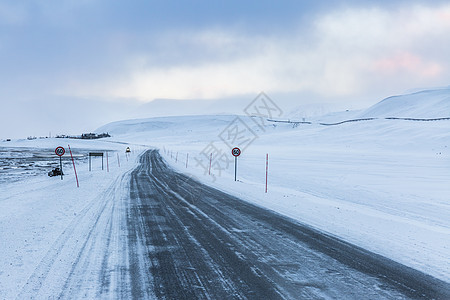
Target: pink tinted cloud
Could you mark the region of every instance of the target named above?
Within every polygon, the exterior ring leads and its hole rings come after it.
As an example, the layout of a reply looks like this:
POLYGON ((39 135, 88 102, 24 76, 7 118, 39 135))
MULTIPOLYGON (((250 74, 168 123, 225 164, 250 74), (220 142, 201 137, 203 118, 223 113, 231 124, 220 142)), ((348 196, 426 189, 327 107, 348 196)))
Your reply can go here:
POLYGON ((450 24, 450 11, 441 11, 443 12, 438 12, 438 17, 441 22, 445 24, 450 24))
POLYGON ((400 73, 404 72, 413 73, 422 77, 436 77, 442 73, 442 67, 438 64, 434 62, 430 62, 423 60, 420 56, 407 52, 402 52, 404 53, 399 53, 392 56, 380 59, 373 62, 373 70, 380 73, 385 74, 400 73))

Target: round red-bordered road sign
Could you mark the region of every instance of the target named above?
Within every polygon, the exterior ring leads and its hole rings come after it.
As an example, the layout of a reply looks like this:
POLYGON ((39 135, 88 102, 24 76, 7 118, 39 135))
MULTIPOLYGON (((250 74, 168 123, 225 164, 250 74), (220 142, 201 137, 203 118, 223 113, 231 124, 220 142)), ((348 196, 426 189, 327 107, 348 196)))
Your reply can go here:
POLYGON ((232 155, 236 157, 240 156, 241 152, 241 150, 237 147, 236 147, 232 149, 232 155))
POLYGON ((62 147, 60 146, 55 149, 55 154, 59 156, 63 156, 65 153, 65 149, 62 147))

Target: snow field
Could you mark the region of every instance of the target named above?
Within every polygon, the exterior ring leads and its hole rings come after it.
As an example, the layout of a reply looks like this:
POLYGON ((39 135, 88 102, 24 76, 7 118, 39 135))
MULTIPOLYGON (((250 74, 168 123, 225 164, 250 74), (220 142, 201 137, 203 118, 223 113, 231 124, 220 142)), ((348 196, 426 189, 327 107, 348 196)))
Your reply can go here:
MULTIPOLYGON (((450 196, 449 137, 450 121, 422 122, 395 120, 378 120, 327 127, 315 125, 293 128, 289 125, 267 125, 265 132, 260 131, 258 139, 245 150, 239 158, 238 171, 238 182, 234 182, 234 165, 229 148, 217 137, 232 117, 218 116, 223 124, 215 128, 211 125, 209 134, 196 134, 195 127, 173 125, 166 135, 149 130, 146 134, 130 133, 122 138, 137 143, 158 146, 167 161, 176 169, 243 199, 268 208, 372 251, 446 281, 450 281, 450 206, 448 200, 450 196), (220 145, 222 152, 230 156, 231 162, 226 170, 219 171, 212 169, 212 176, 195 162, 195 158, 208 162, 203 152, 210 142, 220 145), (269 192, 264 194, 266 153, 269 153, 269 192), (189 169, 185 168, 186 153, 189 153, 189 169), (178 162, 174 161, 178 151, 178 162)), ((210 124, 209 117, 192 117, 200 124, 210 124)))
MULTIPOLYGON (((95 151, 109 148, 109 172, 105 169, 101 171, 101 161, 97 158, 92 164, 92 172, 88 171, 87 161, 77 165, 77 172, 81 187, 77 188, 71 161, 64 171, 66 175, 62 181, 59 177, 50 178, 45 173, 38 177, 26 177, 21 181, 0 185, 0 235, 2 242, 2 255, 0 259, 0 298, 5 299, 55 296, 55 291, 65 284, 70 288, 70 284, 63 281, 79 259, 77 255, 83 247, 92 247, 86 241, 94 224, 101 222, 106 217, 100 218, 101 213, 115 200, 113 196, 110 202, 106 202, 105 192, 117 183, 124 173, 137 167, 137 152, 132 153, 128 161, 125 157, 125 145, 95 141, 81 141, 54 139, 47 140, 19 141, 13 143, 25 150, 29 147, 40 148, 44 151, 62 145, 67 149, 66 142, 70 143, 72 150, 79 148, 95 151), (115 154, 120 152, 121 164, 119 169, 115 154)), ((97 243, 103 247, 106 237, 98 236, 97 243)), ((93 278, 86 275, 90 270, 83 270, 86 281, 93 278)), ((92 251, 100 256, 104 253, 100 251, 92 251)), ((63 160, 70 160, 67 152, 63 160)))

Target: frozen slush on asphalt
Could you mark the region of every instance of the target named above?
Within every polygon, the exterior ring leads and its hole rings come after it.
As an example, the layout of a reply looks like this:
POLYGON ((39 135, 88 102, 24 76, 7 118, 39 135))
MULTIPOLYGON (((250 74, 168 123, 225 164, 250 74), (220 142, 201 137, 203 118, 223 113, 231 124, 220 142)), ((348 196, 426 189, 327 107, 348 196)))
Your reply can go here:
POLYGON ((0 237, 2 241, 0 261, 0 299, 95 299, 102 298, 125 299, 378 299, 450 299, 450 89, 440 89, 389 98, 363 111, 338 112, 310 119, 308 123, 296 124, 281 118, 257 124, 248 116, 238 116, 256 137, 246 148, 240 146, 238 181, 234 181, 234 158, 221 133, 236 120, 236 116, 220 115, 169 117, 122 121, 104 125, 96 132, 109 132, 112 137, 91 141, 58 139, 16 140, 0 143, 0 237), (46 174, 60 163, 53 150, 68 143, 75 154, 80 187, 76 186, 72 164, 66 153, 63 157, 64 180, 46 174), (108 169, 102 169, 100 158, 94 159, 89 172, 87 153, 108 151, 108 169), (265 192, 266 154, 269 158, 268 193, 265 192))

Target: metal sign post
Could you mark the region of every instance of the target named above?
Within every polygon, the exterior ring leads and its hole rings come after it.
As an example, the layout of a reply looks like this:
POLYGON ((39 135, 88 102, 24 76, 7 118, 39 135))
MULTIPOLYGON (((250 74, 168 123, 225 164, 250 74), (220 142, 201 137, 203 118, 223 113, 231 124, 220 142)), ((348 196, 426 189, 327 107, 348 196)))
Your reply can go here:
POLYGON ((235 156, 235 179, 233 180, 237 181, 237 156, 235 156))
POLYGON ((94 156, 101 156, 102 158, 102 170, 104 169, 103 164, 103 157, 104 153, 102 152, 90 152, 89 155, 89 171, 91 171, 91 157, 94 156))
POLYGON ((125 151, 125 155, 127 162, 128 160, 128 158, 131 152, 131 151, 130 147, 127 147, 125 151))
POLYGON ((62 147, 60 146, 55 149, 55 153, 58 157, 59 155, 60 161, 60 166, 61 176, 61 180, 63 180, 63 176, 62 163, 62 157, 65 153, 65 149, 62 147))
POLYGON ((235 158, 235 181, 237 181, 237 159, 239 155, 240 157, 241 151, 238 147, 236 147, 232 149, 232 154, 235 158))

